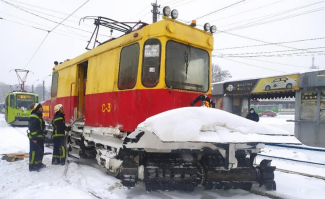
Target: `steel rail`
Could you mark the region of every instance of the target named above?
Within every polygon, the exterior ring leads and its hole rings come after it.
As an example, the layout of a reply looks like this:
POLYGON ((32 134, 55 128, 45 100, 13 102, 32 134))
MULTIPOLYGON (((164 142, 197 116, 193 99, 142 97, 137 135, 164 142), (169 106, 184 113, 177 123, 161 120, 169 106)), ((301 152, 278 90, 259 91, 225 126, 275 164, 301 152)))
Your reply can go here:
POLYGON ((291 148, 304 150, 317 151, 321 152, 325 152, 325 149, 317 148, 312 148, 301 146, 288 145, 276 144, 266 144, 264 145, 271 146, 280 147, 287 148, 291 148))
POLYGON ((278 157, 276 156, 272 156, 260 154, 257 155, 260 156, 271 158, 286 160, 291 161, 303 163, 310 164, 325 166, 325 164, 321 163, 311 162, 307 161, 297 160, 289 158, 278 157))

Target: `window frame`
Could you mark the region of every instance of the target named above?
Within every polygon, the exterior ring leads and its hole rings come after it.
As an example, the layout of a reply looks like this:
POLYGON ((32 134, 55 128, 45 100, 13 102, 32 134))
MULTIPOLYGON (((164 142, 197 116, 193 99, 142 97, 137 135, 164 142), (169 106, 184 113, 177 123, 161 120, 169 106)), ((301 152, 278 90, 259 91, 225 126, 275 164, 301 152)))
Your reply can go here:
POLYGON ((58 90, 59 76, 59 72, 54 72, 52 75, 51 91, 51 98, 56 98, 57 96, 58 90), (56 94, 54 97, 53 95, 54 91, 53 93, 53 85, 54 87, 53 81, 55 77, 56 73, 57 74, 57 78, 56 89, 55 95, 56 94))
POLYGON ((146 40, 143 45, 143 52, 142 61, 141 78, 141 82, 143 86, 149 88, 153 88, 157 86, 160 80, 160 73, 161 65, 162 45, 161 41, 157 38, 150 38, 146 40), (159 41, 159 58, 158 75, 158 79, 156 84, 152 86, 148 86, 143 83, 143 77, 144 67, 145 51, 145 47, 146 43, 150 40, 155 40, 159 41))
POLYGON ((119 66, 118 75, 117 88, 120 90, 126 90, 135 88, 136 85, 138 80, 137 78, 138 76, 139 65, 140 57, 140 45, 137 41, 136 43, 133 43, 127 46, 125 46, 121 49, 120 53, 119 66), (122 53, 123 49, 127 48, 128 47, 129 47, 134 45, 138 45, 138 51, 139 49, 138 56, 138 60, 136 73, 135 77, 136 77, 134 86, 131 88, 120 88, 120 84, 119 86, 120 81, 121 67, 122 53))
POLYGON ((175 88, 175 89, 180 90, 188 91, 190 92, 207 93, 209 91, 210 87, 210 69, 211 71, 210 62, 210 55, 208 51, 204 49, 200 48, 187 44, 183 43, 173 40, 167 40, 165 44, 165 83, 168 88, 172 88, 167 84, 166 78, 167 78, 167 47, 168 42, 174 42, 183 45, 188 45, 192 48, 198 49, 206 52, 208 56, 208 86, 206 91, 199 91, 184 89, 175 88))
POLYGON ((10 94, 10 107, 14 109, 15 109, 15 106, 16 102, 15 104, 16 99, 15 94, 10 94), (12 97, 13 97, 13 98, 12 99, 12 97), (13 103, 12 104, 12 102, 13 102, 13 103))

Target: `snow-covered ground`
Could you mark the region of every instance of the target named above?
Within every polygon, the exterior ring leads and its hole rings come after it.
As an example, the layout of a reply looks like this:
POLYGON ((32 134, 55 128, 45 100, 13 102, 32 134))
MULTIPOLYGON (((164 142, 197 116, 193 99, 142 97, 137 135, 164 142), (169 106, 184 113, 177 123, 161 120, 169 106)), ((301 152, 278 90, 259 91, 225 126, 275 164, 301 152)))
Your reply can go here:
MULTIPOLYGON (((265 146, 261 154, 265 155, 291 159, 310 162, 325 164, 325 152, 312 151, 308 150, 287 148, 274 146, 265 146)), ((272 165, 277 165, 277 168, 293 171, 305 173, 313 175, 317 175, 325 177, 325 171, 324 166, 318 165, 314 165, 305 163, 293 162, 288 160, 284 160, 273 158, 272 165)), ((261 123, 270 125, 281 128, 287 130, 290 134, 294 134, 294 122, 286 122, 286 120, 290 120, 294 119, 294 115, 279 115, 275 117, 261 117, 260 120, 261 123)), ((263 159, 271 159, 262 156, 258 156, 256 162, 259 163, 263 159)), ((303 147, 308 147, 307 145, 303 147)))
POLYGON ((267 116, 260 117, 260 119, 259 123, 266 124, 270 125, 274 127, 280 128, 289 132, 290 132, 290 134, 294 135, 294 122, 288 122, 285 120, 294 120, 294 115, 278 115, 275 117, 265 117, 267 116))
MULTIPOLYGON (((54 166, 50 164, 51 160, 51 155, 44 156, 44 162, 48 167, 38 172, 28 172, 28 159, 12 162, 7 162, 0 159, 0 199, 7 199, 16 198, 39 199, 48 198, 55 199, 82 198, 80 199, 112 198, 143 199, 174 198, 172 199, 185 198, 194 199, 199 198, 203 199, 222 198, 245 198, 249 199, 266 198, 252 193, 241 190, 231 190, 205 191, 199 187, 193 193, 173 192, 159 192, 147 193, 142 185, 138 184, 134 189, 130 190, 124 189, 121 185, 119 180, 104 173, 98 169, 83 165, 71 163, 67 166, 54 166)), ((287 198, 322 198, 325 193, 325 181, 298 175, 276 172, 277 191, 269 192, 287 198)), ((9 153, 27 153, 29 149, 26 133, 27 127, 12 128, 5 121, 3 115, 0 115, 0 154, 9 153)), ((286 152, 281 149, 277 149, 267 146, 263 153, 267 155, 285 155, 292 158, 299 158, 311 161, 317 160, 322 162, 320 155, 316 155, 312 152, 308 152, 292 149, 286 152)), ((289 116, 274 118, 261 117, 261 123, 274 125, 276 123, 279 127, 286 126, 290 129, 289 124, 283 123, 289 116)), ((288 169, 301 167, 301 164, 289 162, 281 162, 273 161, 273 166, 279 164, 288 169)), ((301 168, 302 171, 309 169, 313 170, 315 167, 309 168, 301 168)), ((319 168, 319 172, 324 173, 325 168, 319 168)), ((265 189, 254 186, 254 190, 265 189)), ((51 151, 47 147, 46 151, 51 151)))

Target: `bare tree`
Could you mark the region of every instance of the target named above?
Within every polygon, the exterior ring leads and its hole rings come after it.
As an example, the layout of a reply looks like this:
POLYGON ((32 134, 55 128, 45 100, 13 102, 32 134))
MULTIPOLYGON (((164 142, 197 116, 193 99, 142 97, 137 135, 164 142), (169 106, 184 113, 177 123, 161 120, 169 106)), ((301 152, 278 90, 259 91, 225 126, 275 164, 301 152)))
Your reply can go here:
POLYGON ((5 82, 0 82, 0 103, 4 102, 7 95, 7 93, 11 91, 11 89, 9 85, 4 83, 5 82))
POLYGON ((222 70, 220 66, 216 64, 212 64, 212 83, 220 82, 228 79, 232 77, 232 76, 228 70, 222 70))
POLYGON ((45 99, 43 99, 43 85, 41 84, 39 84, 35 86, 34 89, 34 93, 39 95, 40 102, 46 101, 46 100, 50 99, 50 89, 49 87, 45 87, 44 89, 45 91, 44 95, 45 99))
MULTIPOLYGON (((17 91, 21 90, 21 85, 11 85, 11 86, 2 82, 0 82, 0 103, 4 102, 8 92, 17 91)), ((45 91, 44 96, 45 94, 45 99, 43 99, 43 86, 42 84, 38 84, 34 89, 34 93, 39 95, 39 99, 40 101, 44 101, 48 99, 50 99, 50 87, 45 87, 45 91)), ((25 88, 26 92, 33 92, 32 86, 26 85, 25 88)))

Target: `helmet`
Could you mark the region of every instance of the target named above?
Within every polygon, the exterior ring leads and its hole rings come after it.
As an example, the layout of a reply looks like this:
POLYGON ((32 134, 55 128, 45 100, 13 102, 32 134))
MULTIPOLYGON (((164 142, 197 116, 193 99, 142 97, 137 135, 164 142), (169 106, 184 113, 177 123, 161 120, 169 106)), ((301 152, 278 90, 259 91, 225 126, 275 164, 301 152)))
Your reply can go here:
POLYGON ((38 103, 33 103, 30 107, 32 111, 36 110, 39 105, 42 106, 38 103))
POLYGON ((58 105, 55 105, 54 110, 56 112, 60 110, 60 108, 64 105, 60 104, 56 104, 58 105))

